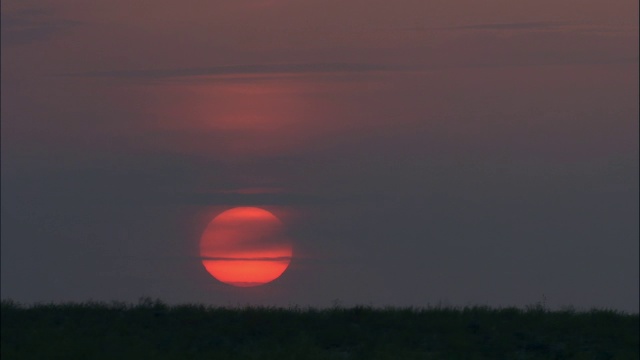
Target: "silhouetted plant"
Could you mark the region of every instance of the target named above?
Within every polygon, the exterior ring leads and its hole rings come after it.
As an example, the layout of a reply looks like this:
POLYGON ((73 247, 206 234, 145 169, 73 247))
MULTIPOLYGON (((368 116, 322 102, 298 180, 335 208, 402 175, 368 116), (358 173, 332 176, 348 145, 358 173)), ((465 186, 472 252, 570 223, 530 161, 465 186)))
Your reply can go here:
POLYGON ((510 308, 494 309, 485 306, 456 308, 439 306, 427 308, 374 308, 370 306, 343 307, 334 306, 327 309, 256 307, 227 308, 192 305, 169 306, 157 299, 141 298, 135 306, 117 302, 107 303, 40 304, 28 307, 9 300, 2 300, 2 325, 0 353, 2 359, 217 359, 516 359, 639 359, 639 315, 606 310, 577 311, 573 310, 549 311, 545 306, 535 305, 525 309, 510 308))

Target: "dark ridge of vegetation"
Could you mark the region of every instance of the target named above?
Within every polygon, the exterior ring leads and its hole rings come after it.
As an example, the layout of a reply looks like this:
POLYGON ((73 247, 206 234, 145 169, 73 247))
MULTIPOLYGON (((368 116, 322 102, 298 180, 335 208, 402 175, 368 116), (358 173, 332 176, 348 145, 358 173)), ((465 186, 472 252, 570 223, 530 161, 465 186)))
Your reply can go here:
POLYGON ((157 300, 143 299, 138 305, 93 303, 43 304, 26 307, 11 301, 2 301, 0 354, 2 359, 236 359, 493 359, 640 359, 640 325, 638 315, 607 310, 577 311, 573 310, 549 311, 539 305, 524 310, 515 308, 494 309, 486 307, 444 308, 378 308, 365 307, 318 309, 252 307, 238 308, 210 307, 199 305, 168 306, 157 300))

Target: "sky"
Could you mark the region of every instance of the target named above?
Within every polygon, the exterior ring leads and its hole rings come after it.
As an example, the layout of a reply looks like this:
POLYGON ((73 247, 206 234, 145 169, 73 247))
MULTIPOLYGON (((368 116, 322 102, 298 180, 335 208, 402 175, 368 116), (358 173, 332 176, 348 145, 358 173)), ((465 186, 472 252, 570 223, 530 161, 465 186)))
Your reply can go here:
POLYGON ((639 299, 638 0, 565 0, 561 1, 465 0, 138 0, 4 0, 1 6, 1 297, 27 303, 79 301, 135 301, 144 296, 172 304, 299 306, 369 305, 374 306, 526 306, 544 302, 548 307, 605 308, 638 313, 639 299), (260 207, 278 216, 292 241, 293 257, 283 276, 268 284, 246 289, 215 281, 203 267, 198 247, 201 236, 214 215, 238 206, 260 207))

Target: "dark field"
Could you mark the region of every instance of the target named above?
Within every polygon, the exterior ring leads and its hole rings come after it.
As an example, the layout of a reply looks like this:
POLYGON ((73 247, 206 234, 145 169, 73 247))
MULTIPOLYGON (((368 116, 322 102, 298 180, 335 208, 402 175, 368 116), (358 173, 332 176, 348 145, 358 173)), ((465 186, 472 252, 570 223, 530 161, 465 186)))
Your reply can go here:
POLYGON ((380 309, 367 307, 319 309, 243 308, 219 308, 194 305, 168 306, 158 301, 145 300, 136 305, 95 303, 21 306, 9 301, 2 301, 1 324, 1 359, 7 359, 293 359, 590 359, 639 359, 639 316, 606 310, 578 311, 548 311, 541 306, 535 306, 523 311, 515 308, 493 309, 484 307, 411 309, 397 308, 380 309))

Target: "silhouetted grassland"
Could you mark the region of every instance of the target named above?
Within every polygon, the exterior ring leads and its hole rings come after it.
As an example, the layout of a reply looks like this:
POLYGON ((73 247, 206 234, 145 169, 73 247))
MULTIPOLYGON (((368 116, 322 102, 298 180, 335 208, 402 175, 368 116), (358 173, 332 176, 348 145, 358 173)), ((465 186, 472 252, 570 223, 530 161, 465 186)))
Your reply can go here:
POLYGON ((365 307, 317 309, 247 307, 243 308, 225 308, 196 305, 169 306, 146 298, 137 305, 92 303, 39 305, 24 307, 10 301, 3 301, 1 313, 1 359, 12 359, 279 359, 590 359, 639 359, 640 317, 609 310, 575 311, 548 311, 539 305, 523 310, 514 308, 494 309, 486 307, 446 308, 378 308, 365 307))

